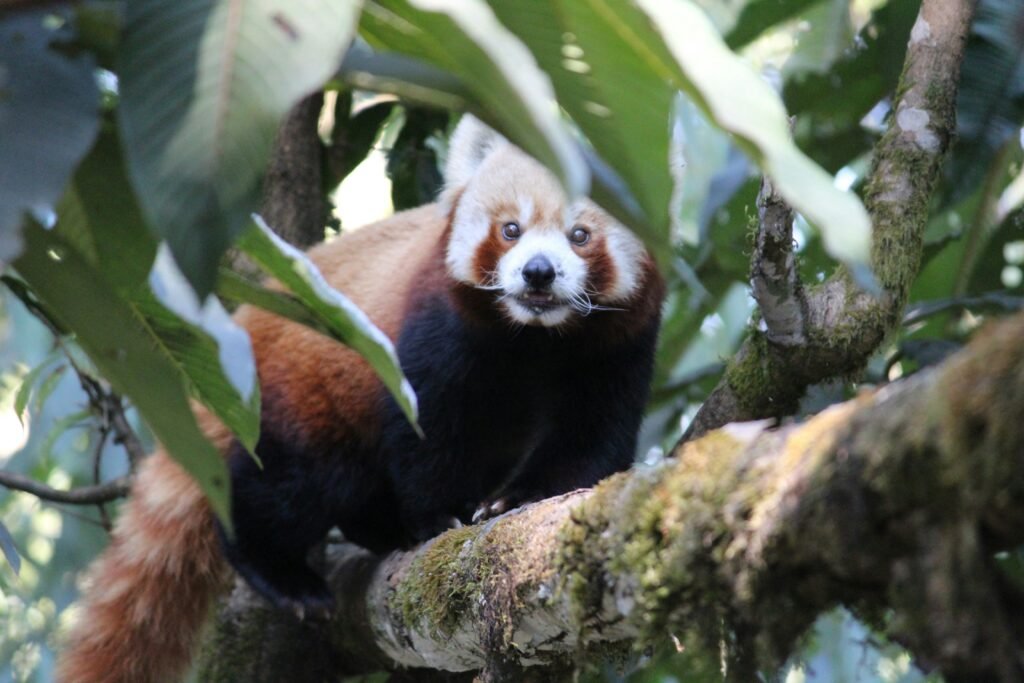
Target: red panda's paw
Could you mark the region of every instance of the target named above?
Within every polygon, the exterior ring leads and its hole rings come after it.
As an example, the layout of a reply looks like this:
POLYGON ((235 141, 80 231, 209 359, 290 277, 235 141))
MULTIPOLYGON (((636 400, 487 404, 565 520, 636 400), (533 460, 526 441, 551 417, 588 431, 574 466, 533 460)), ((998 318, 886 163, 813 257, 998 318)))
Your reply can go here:
POLYGON ((304 562, 286 563, 272 568, 265 566, 256 566, 246 562, 237 562, 235 566, 236 571, 248 581, 249 585, 276 607, 293 614, 300 620, 310 620, 325 621, 329 619, 335 607, 334 598, 328 586, 321 576, 308 567, 304 562))
POLYGON ((329 594, 325 596, 305 596, 300 599, 288 598, 282 601, 280 606, 284 607, 293 614, 301 621, 311 621, 324 622, 329 621, 334 610, 335 605, 333 597, 329 594))
POLYGON ((282 592, 276 592, 271 597, 271 601, 280 608, 292 612, 300 622, 328 622, 335 607, 334 597, 324 580, 311 571, 303 581, 290 585, 282 592))
POLYGON ((274 601, 278 606, 291 612, 301 621, 309 620, 314 621, 328 621, 335 608, 335 600, 327 585, 320 576, 304 567, 302 579, 297 578, 286 587, 286 592, 278 593, 274 601))
POLYGON ((472 520, 473 524, 491 519, 520 506, 537 499, 536 497, 527 496, 520 493, 511 493, 496 499, 484 501, 473 513, 472 520))

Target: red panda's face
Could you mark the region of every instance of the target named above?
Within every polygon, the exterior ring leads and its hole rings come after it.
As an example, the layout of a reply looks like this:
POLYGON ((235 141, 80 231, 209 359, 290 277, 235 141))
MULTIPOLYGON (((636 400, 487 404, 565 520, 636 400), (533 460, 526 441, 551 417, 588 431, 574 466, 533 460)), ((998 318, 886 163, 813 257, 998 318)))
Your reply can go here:
POLYGON ((450 274, 463 283, 495 292, 495 301, 507 318, 519 324, 553 327, 603 308, 613 308, 626 302, 638 289, 647 253, 638 238, 589 200, 568 201, 555 177, 547 169, 505 141, 486 155, 471 179, 460 192, 451 213, 452 224, 446 259, 450 274))

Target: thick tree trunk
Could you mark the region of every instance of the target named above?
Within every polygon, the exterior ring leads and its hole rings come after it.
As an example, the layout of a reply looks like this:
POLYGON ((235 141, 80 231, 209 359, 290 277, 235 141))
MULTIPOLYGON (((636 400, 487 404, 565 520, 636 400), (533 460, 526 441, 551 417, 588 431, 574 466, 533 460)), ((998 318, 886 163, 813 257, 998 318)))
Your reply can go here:
POLYGON ((323 92, 318 91, 297 103, 288 114, 279 129, 263 184, 262 216, 278 235, 293 245, 304 249, 323 241, 327 210, 323 179, 323 168, 325 161, 325 150, 318 133, 318 123, 324 100, 323 92))
MULTIPOLYGON (((725 642, 732 680, 743 680, 754 668, 773 669, 790 653, 795 642, 821 612, 841 603, 869 616, 893 611, 884 628, 925 663, 961 680, 1023 681, 1024 601, 993 566, 993 553, 1024 541, 1024 315, 989 329, 944 366, 838 405, 804 423, 767 431, 761 423, 731 425, 687 444, 663 464, 614 476, 592 491, 580 491, 532 505, 481 525, 450 531, 414 551, 380 559, 346 546, 330 548, 329 578, 344 607, 320 638, 317 663, 347 671, 388 667, 425 667, 454 671, 482 669, 490 680, 518 680, 518 675, 501 675, 509 666, 566 665, 582 650, 615 643, 650 644, 674 635, 715 652, 725 642)), ((275 643, 281 628, 303 628, 289 616, 269 610, 241 590, 220 618, 249 626, 218 637, 205 660, 244 662, 232 675, 201 679, 271 681, 296 670, 294 657, 280 666, 264 659, 257 671, 241 653, 275 643)))

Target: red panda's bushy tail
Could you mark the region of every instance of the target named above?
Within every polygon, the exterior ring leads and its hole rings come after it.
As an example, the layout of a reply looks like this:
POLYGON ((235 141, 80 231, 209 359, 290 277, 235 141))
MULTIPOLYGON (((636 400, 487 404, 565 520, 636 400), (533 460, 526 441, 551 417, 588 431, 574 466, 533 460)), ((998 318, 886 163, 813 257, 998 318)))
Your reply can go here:
POLYGON ((225 584, 226 569, 209 507, 196 483, 161 450, 143 462, 131 494, 122 511, 109 546, 90 569, 90 585, 81 604, 81 613, 70 634, 58 664, 57 683, 165 683, 181 679, 188 667, 196 641, 213 599, 225 584))

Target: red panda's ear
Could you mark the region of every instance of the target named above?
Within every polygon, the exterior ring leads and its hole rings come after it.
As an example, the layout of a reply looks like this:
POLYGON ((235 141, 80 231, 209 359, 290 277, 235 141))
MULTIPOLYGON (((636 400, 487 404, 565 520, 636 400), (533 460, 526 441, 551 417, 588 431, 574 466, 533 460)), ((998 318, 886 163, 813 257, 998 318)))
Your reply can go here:
POLYGON ((450 139, 444 176, 445 182, 439 201, 446 211, 450 211, 466 186, 489 154, 503 144, 508 144, 506 139, 470 114, 465 114, 456 127, 450 139))

